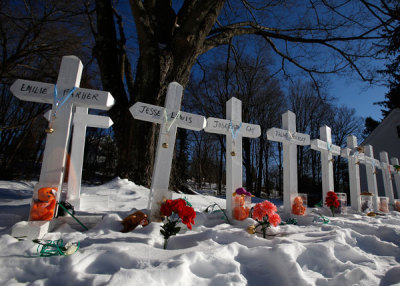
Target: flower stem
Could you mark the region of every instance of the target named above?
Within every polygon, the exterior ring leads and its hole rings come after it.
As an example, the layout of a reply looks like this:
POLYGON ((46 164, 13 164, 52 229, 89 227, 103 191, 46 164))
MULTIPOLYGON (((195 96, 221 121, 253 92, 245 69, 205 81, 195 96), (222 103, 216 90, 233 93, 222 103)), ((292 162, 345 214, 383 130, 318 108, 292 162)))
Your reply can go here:
POLYGON ((168 242, 168 238, 165 238, 164 240, 164 244, 163 248, 166 249, 167 249, 168 242))

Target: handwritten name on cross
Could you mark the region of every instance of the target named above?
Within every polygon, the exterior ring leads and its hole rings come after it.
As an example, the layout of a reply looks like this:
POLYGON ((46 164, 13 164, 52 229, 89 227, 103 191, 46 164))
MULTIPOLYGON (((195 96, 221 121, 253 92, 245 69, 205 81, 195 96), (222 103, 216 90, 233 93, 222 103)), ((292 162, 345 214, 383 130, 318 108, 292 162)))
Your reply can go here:
MULTIPOLYGON (((56 187, 60 190, 63 180, 68 141, 70 134, 72 115, 72 109, 73 105, 93 108, 97 109, 108 110, 114 104, 114 100, 109 92, 79 88, 83 66, 79 58, 75 56, 64 56, 62 60, 56 86, 53 84, 17 79, 10 89, 13 94, 21 100, 52 104, 52 127, 54 132, 47 135, 45 148, 39 181, 35 189, 34 198, 37 196, 36 191, 41 187, 56 187), (56 90, 58 97, 55 97, 56 90)), ((59 199, 61 191, 57 193, 59 199)))
POLYGON ((322 180, 322 194, 323 194, 322 198, 324 203, 328 191, 334 191, 333 166, 333 155, 340 155, 340 147, 332 144, 331 128, 325 125, 325 126, 320 127, 320 139, 311 140, 311 149, 316 150, 321 152, 321 164, 322 174, 321 172, 322 180))
POLYGON ((205 127, 206 123, 204 116, 202 116, 180 111, 183 88, 180 84, 173 82, 169 84, 164 107, 157 106, 140 102, 135 103, 130 109, 131 115, 136 119, 157 123, 161 125, 157 145, 155 161, 153 170, 149 201, 150 219, 158 221, 161 219, 160 206, 164 199, 172 199, 172 193, 168 190, 172 159, 176 136, 177 127, 196 131, 200 131, 205 127))
POLYGON ((394 205, 394 195, 392 181, 392 173, 395 171, 393 166, 390 165, 388 157, 388 153, 384 151, 383 151, 379 153, 380 157, 381 162, 383 179, 385 194, 389 199, 389 203, 390 205, 394 205))
POLYGON ((297 163, 297 145, 305 146, 310 144, 310 136, 306 134, 296 133, 296 116, 292 111, 287 111, 282 116, 282 129, 274 128, 267 129, 267 140, 273 141, 282 142, 283 146, 283 178, 284 200, 284 209, 286 214, 291 214, 291 199, 298 195, 297 163))
POLYGON ((348 159, 348 166, 350 189, 350 197, 352 210, 353 209, 357 211, 361 211, 360 188, 360 181, 359 164, 365 161, 365 155, 359 151, 357 143, 357 138, 351 134, 347 138, 347 145, 348 147, 341 150, 341 156, 348 159))
POLYGON ((242 102, 238 98, 233 97, 226 102, 226 109, 227 119, 214 118, 212 117, 207 118, 207 125, 205 128, 205 132, 226 135, 226 204, 227 214, 232 222, 232 197, 233 193, 237 188, 242 187, 242 174, 243 170, 242 165, 242 137, 256 138, 261 135, 261 129, 259 125, 257 125, 246 123, 242 123, 242 102))
MULTIPOLYGON (((397 167, 398 169, 395 168, 393 175, 397 192, 397 198, 400 199, 400 171, 399 167, 397 167)), ((392 165, 395 166, 400 166, 398 158, 394 157, 392 157, 391 160, 392 165)))
MULTIPOLYGON (((66 195, 66 200, 74 206, 75 210, 80 210, 80 196, 82 176, 82 171, 87 127, 100 128, 109 128, 114 124, 110 117, 88 114, 88 108, 84 107, 76 107, 73 113, 73 119, 72 121, 73 127, 71 145, 71 151, 69 164, 68 181, 66 195)), ((49 110, 44 116, 49 122, 51 119, 51 113, 49 110)))

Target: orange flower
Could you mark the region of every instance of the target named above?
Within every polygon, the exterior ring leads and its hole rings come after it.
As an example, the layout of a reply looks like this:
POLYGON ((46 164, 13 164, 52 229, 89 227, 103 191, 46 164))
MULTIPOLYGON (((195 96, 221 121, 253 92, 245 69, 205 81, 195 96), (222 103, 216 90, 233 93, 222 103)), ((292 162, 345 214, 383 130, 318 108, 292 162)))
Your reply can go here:
POLYGON ((271 226, 271 225, 275 227, 281 222, 281 219, 279 215, 275 213, 277 211, 277 207, 272 203, 267 200, 264 201, 260 203, 258 203, 254 206, 252 215, 253 217, 258 223, 256 227, 256 228, 260 225, 263 232, 263 236, 265 239, 266 235, 266 232, 267 228, 271 226))
POLYGON ((272 226, 276 227, 281 221, 281 219, 279 215, 275 213, 269 216, 269 222, 272 226))

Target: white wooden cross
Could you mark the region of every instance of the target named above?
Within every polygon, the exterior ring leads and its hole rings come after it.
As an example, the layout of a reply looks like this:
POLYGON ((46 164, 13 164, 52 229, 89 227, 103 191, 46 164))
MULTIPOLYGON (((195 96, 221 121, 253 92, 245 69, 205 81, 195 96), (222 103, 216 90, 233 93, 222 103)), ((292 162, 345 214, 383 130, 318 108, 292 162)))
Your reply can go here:
POLYGON ((348 166, 350 189, 350 193, 351 207, 356 211, 361 211, 360 188, 360 179, 359 164, 365 161, 365 157, 364 154, 359 152, 357 148, 358 147, 357 142, 357 138, 350 134, 347 138, 347 148, 341 149, 341 156, 348 159, 348 166))
MULTIPOLYGON (((47 136, 39 182, 35 187, 33 199, 37 197, 37 190, 42 187, 54 187, 58 188, 57 197, 59 201, 65 169, 65 165, 68 141, 70 134, 72 115, 72 108, 74 105, 98 109, 107 110, 114 104, 114 100, 109 92, 79 88, 83 65, 79 58, 75 56, 64 56, 62 60, 56 86, 52 84, 19 79, 14 82, 10 89, 13 94, 21 100, 52 104, 52 122, 51 127, 55 133, 49 133, 47 136)), ((50 226, 49 222, 41 223, 33 222, 21 229, 16 227, 13 231, 17 236, 26 232, 26 236, 31 237, 38 237, 45 234, 50 226)))
POLYGON ((162 107, 140 102, 135 103, 129 110, 135 119, 143 120, 160 124, 160 128, 152 177, 148 209, 150 209, 150 219, 154 221, 160 221, 161 217, 160 212, 160 207, 164 199, 172 199, 172 194, 168 189, 172 160, 176 137, 177 127, 198 131, 202 130, 206 124, 205 116, 202 116, 180 111, 183 87, 175 81, 169 84, 165 102, 165 107, 162 107))
POLYGON ((232 216, 232 197, 233 193, 237 188, 242 187, 242 174, 243 170, 242 165, 242 137, 256 138, 261 135, 261 129, 259 125, 257 125, 246 123, 242 123, 242 102, 238 99, 233 97, 226 102, 226 109, 227 119, 214 118, 212 117, 207 118, 207 125, 205 128, 205 132, 226 135, 226 206, 227 214, 230 220, 233 221, 232 216))
MULTIPOLYGON (((67 189, 66 194, 66 200, 74 206, 75 210, 80 210, 80 203, 81 197, 80 197, 84 151, 86 136, 86 127, 103 128, 108 128, 113 125, 113 121, 107 116, 92 115, 88 113, 88 107, 79 107, 78 105, 73 113, 73 118, 72 122, 73 126, 70 160, 68 168, 69 168, 67 189)), ((51 114, 49 110, 45 115, 45 118, 50 121, 51 119, 51 114)))
MULTIPOLYGON (((395 182, 397 193, 397 198, 400 199, 400 171, 396 170, 394 170, 393 175, 395 182)), ((391 160, 392 165, 395 166, 395 165, 399 166, 399 162, 398 158, 394 157, 392 157, 391 160)))
POLYGON ((323 193, 322 200, 324 204, 325 202, 326 195, 328 191, 334 191, 333 165, 333 155, 340 155, 340 147, 332 144, 331 128, 325 125, 325 126, 320 127, 320 139, 311 140, 311 149, 316 150, 321 152, 321 163, 322 191, 322 195, 323 193))
POLYGON ((391 174, 395 171, 393 166, 390 165, 388 157, 388 153, 384 151, 383 151, 379 153, 380 157, 381 162, 383 179, 385 194, 389 199, 389 203, 390 205, 394 205, 394 195, 393 190, 392 179, 391 174))
POLYGON ((292 111, 287 111, 282 116, 282 129, 272 128, 267 130, 267 140, 282 142, 283 146, 283 178, 284 200, 284 209, 286 214, 291 214, 291 199, 297 196, 298 192, 297 165, 297 145, 305 146, 310 144, 310 136, 306 134, 296 133, 296 116, 292 111))
POLYGON ((365 145, 364 148, 364 161, 366 168, 366 172, 368 191, 369 192, 373 194, 373 207, 376 212, 378 209, 378 191, 376 175, 377 171, 376 170, 377 168, 381 169, 381 166, 380 161, 374 158, 373 147, 370 145, 365 145))

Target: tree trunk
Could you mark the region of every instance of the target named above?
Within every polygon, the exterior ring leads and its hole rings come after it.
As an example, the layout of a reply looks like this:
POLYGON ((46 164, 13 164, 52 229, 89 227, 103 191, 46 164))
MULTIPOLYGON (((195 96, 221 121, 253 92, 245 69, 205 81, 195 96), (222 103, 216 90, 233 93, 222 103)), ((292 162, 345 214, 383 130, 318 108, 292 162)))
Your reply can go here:
POLYGON ((264 156, 263 151, 264 153, 264 138, 261 134, 260 138, 259 151, 259 158, 258 171, 257 184, 255 196, 260 198, 262 186, 263 168, 263 164, 264 156))
POLYGON ((265 145, 266 145, 265 150, 265 182, 265 191, 268 196, 269 196, 271 192, 270 193, 270 188, 269 181, 270 183, 269 176, 269 153, 270 143, 267 141, 265 145))
MULTIPOLYGON (((185 87, 189 80, 190 72, 197 58, 203 51, 204 42, 216 20, 219 13, 225 1, 201 1, 194 3, 185 3, 181 10, 182 15, 176 15, 172 8, 167 0, 149 1, 130 0, 130 5, 135 21, 139 44, 140 54, 137 65, 135 82, 129 86, 129 97, 125 90, 124 85, 124 76, 128 83, 129 67, 123 49, 117 47, 124 43, 119 43, 116 33, 112 3, 108 0, 96 0, 97 28, 95 35, 96 45, 94 50, 100 69, 104 89, 111 92, 116 100, 116 104, 110 111, 110 116, 114 122, 114 129, 118 150, 118 175, 132 179, 137 183, 149 187, 151 180, 152 165, 154 161, 156 133, 156 128, 154 124, 133 119, 128 109, 133 103, 140 101, 163 106, 168 84, 175 81, 185 87)), ((120 39, 123 36, 120 28, 120 39)))
POLYGON ((253 191, 253 182, 252 173, 251 154, 251 146, 250 139, 245 137, 244 139, 243 137, 243 149, 244 153, 243 155, 244 163, 246 171, 246 188, 251 194, 253 191))
POLYGON ((278 178, 279 176, 279 187, 278 185, 280 195, 284 194, 283 193, 283 177, 282 160, 282 143, 278 143, 278 147, 279 163, 278 178))

